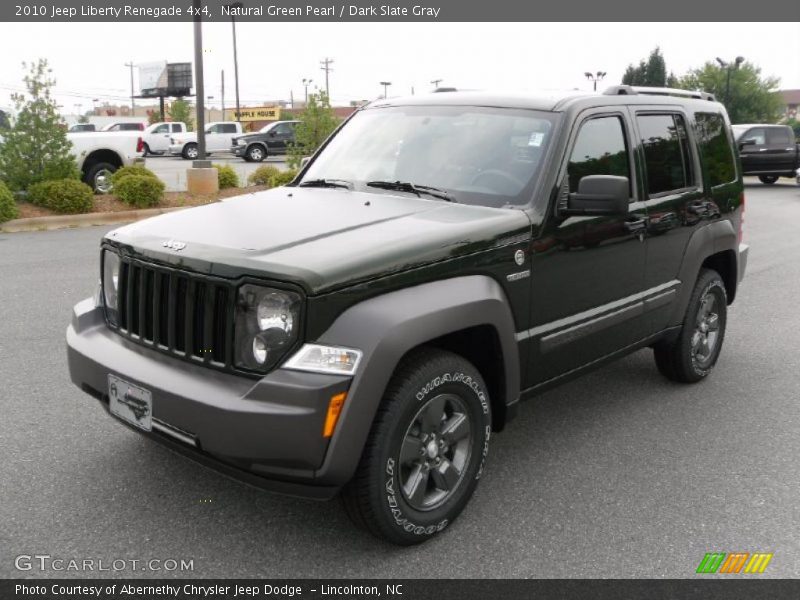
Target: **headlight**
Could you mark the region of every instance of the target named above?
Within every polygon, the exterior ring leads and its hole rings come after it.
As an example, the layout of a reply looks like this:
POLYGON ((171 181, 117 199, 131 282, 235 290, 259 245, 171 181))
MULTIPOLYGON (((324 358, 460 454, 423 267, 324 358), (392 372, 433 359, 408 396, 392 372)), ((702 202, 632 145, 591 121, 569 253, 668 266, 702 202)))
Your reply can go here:
POLYGON ((362 356, 361 350, 312 344, 306 344, 284 364, 282 368, 318 373, 348 375, 354 375, 362 356))
POLYGON ((297 293, 254 285, 248 284, 239 287, 236 308, 236 326, 237 366, 252 370, 267 371, 277 363, 297 340, 299 329, 301 298, 297 293))
POLYGON ((104 249, 102 254, 103 272, 103 295, 107 317, 112 324, 117 324, 118 296, 120 263, 119 256, 113 252, 104 249))

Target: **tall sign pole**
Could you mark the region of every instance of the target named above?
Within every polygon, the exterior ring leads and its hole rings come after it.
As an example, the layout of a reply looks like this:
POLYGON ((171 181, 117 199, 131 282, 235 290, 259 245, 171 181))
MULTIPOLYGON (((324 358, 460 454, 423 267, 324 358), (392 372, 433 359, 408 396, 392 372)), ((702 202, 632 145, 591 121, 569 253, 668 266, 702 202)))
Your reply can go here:
POLYGON ((194 38, 195 70, 196 112, 198 153, 197 160, 205 160, 206 156, 205 121, 203 62, 202 24, 201 13, 200 0, 193 0, 194 16, 194 38))

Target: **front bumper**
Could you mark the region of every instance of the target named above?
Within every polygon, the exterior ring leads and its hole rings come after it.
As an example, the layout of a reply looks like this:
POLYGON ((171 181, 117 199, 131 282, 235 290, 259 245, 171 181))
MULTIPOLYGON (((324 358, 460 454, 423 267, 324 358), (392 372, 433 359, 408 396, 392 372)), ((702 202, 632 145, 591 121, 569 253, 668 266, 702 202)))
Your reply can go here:
POLYGON ((230 147, 230 151, 234 156, 239 157, 243 157, 245 154, 247 149, 247 145, 234 145, 230 147))
POLYGON ((108 375, 112 374, 152 392, 154 431, 135 430, 225 474, 266 489, 294 495, 324 499, 334 496, 345 482, 326 480, 324 485, 314 484, 326 456, 329 440, 321 437, 330 397, 347 390, 352 380, 348 377, 308 373, 278 369, 258 380, 215 371, 170 357, 130 342, 106 328, 101 308, 95 308, 92 298, 75 305, 71 323, 67 330, 68 362, 72 382, 97 399, 108 409, 108 375))

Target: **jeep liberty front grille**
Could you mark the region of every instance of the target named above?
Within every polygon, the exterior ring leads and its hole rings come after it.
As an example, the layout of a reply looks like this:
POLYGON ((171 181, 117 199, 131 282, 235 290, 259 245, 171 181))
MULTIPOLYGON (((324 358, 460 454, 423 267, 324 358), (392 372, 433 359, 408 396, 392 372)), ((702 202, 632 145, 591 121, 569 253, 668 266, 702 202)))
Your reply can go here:
POLYGON ((231 286, 226 282, 144 263, 120 256, 118 326, 109 325, 130 340, 153 349, 197 363, 228 369, 232 368, 234 295, 231 286))

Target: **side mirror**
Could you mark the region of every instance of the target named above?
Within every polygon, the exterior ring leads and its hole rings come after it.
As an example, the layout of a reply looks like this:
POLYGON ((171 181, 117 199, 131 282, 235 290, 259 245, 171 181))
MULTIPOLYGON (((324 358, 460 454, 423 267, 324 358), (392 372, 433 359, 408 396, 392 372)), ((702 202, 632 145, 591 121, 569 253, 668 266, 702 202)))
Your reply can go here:
POLYGON ((746 146, 752 146, 756 145, 756 140, 753 138, 750 138, 739 141, 739 145, 740 149, 746 146))
POLYGON ((630 183, 627 177, 604 175, 588 175, 580 179, 578 186, 578 193, 569 193, 566 208, 560 208, 559 213, 564 216, 581 215, 627 215, 630 196, 630 183))
POLYGON ((301 169, 304 168, 310 162, 311 158, 310 156, 306 156, 301 158, 300 165, 301 169))
POLYGON ((268 137, 274 137, 276 136, 276 132, 273 130, 274 131, 270 131, 268 135, 270 136, 268 137))

